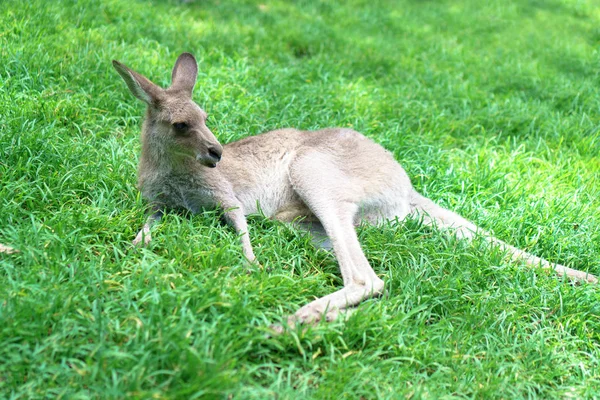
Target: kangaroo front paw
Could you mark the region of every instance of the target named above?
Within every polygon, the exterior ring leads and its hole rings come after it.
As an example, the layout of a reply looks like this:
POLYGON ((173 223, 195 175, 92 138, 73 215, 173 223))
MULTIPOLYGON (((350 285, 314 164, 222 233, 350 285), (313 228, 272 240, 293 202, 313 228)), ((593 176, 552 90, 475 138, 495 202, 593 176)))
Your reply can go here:
POLYGON ((265 267, 260 263, 256 260, 255 260, 251 262, 247 260, 246 259, 245 266, 245 270, 248 275, 252 275, 251 274, 260 270, 263 270, 267 272, 271 272, 271 268, 269 267, 265 267))
POLYGON ((246 269, 248 274, 250 274, 254 271, 260 270, 263 269, 267 272, 271 272, 271 268, 270 267, 266 267, 266 268, 257 260, 253 253, 248 254, 244 254, 244 261, 246 269))
POLYGON ((152 240, 150 232, 144 232, 144 230, 143 230, 138 233, 136 237, 132 242, 133 245, 137 247, 146 247, 150 242, 152 240))
POLYGON ((20 251, 9 246, 8 246, 1 244, 0 245, 0 253, 12 254, 13 253, 19 253, 20 251))

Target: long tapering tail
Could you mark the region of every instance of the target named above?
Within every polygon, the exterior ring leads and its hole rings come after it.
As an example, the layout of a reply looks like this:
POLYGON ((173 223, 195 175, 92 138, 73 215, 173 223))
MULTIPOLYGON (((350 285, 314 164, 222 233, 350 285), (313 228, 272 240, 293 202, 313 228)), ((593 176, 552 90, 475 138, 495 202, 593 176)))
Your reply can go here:
POLYGON ((593 275, 586 272, 569 268, 560 264, 552 263, 544 259, 514 247, 494 237, 484 230, 459 215, 436 204, 432 201, 413 190, 411 201, 411 205, 412 213, 421 217, 424 223, 431 225, 435 225, 439 227, 454 230, 458 238, 472 239, 475 235, 479 235, 495 245, 506 251, 514 261, 523 260, 529 266, 540 266, 544 268, 553 269, 557 274, 561 276, 565 275, 571 279, 582 282, 598 283, 598 279, 593 275))

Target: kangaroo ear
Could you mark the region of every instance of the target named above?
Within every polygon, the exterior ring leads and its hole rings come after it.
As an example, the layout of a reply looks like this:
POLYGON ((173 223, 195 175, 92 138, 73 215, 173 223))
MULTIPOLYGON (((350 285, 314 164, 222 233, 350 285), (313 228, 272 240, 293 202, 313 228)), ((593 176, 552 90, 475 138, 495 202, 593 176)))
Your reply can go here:
POLYGON ((157 102, 161 95, 162 89, 140 74, 130 69, 123 64, 113 59, 112 63, 114 67, 124 80, 134 96, 150 105, 157 102))
POLYGON ((188 91, 191 96, 197 77, 198 70, 197 63, 193 55, 189 53, 182 53, 178 58, 172 72, 172 83, 171 88, 188 91))

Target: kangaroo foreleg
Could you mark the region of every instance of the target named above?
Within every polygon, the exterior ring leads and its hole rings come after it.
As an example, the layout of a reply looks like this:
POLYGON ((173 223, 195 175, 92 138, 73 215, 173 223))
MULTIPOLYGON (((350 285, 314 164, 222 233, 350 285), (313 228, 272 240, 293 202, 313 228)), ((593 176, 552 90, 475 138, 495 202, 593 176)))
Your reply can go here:
POLYGON ((158 222, 159 222, 163 215, 162 209, 154 205, 152 214, 148 216, 146 222, 142 228, 138 233, 132 243, 135 246, 147 246, 151 240, 151 228, 158 222))
POLYGON ((234 228, 237 234, 239 235, 244 257, 251 263, 255 262, 256 256, 255 258, 248 231, 248 227, 246 218, 241 208, 241 205, 236 205, 225 209, 224 216, 227 223, 234 228))

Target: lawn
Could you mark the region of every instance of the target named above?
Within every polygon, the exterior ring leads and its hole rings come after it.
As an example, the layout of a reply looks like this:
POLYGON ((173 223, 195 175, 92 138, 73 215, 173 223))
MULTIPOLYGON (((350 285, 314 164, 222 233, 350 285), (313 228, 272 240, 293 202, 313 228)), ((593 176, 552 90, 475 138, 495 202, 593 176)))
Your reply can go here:
POLYGON ((593 0, 393 1, 279 1, 3 0, 0 4, 0 242, 21 251, 13 254, 0 253, 0 399, 70 398, 394 399, 399 398, 600 398, 600 288, 593 285, 574 286, 551 273, 506 260, 502 252, 479 239, 468 243, 410 220, 381 227, 360 227, 359 234, 366 254, 378 275, 387 282, 387 293, 379 299, 366 301, 349 318, 269 337, 267 328, 309 301, 342 286, 333 254, 314 248, 306 234, 260 216, 251 217, 250 235, 263 269, 247 275, 237 237, 213 212, 200 215, 168 214, 154 231, 154 240, 146 250, 130 246, 148 208, 135 188, 142 104, 133 97, 110 63, 115 58, 166 87, 176 55, 186 50, 197 55, 200 71, 194 98, 209 114, 209 126, 223 143, 280 127, 315 129, 338 125, 359 130, 394 153, 420 192, 491 231, 501 239, 553 261, 600 275, 600 11, 593 0))

